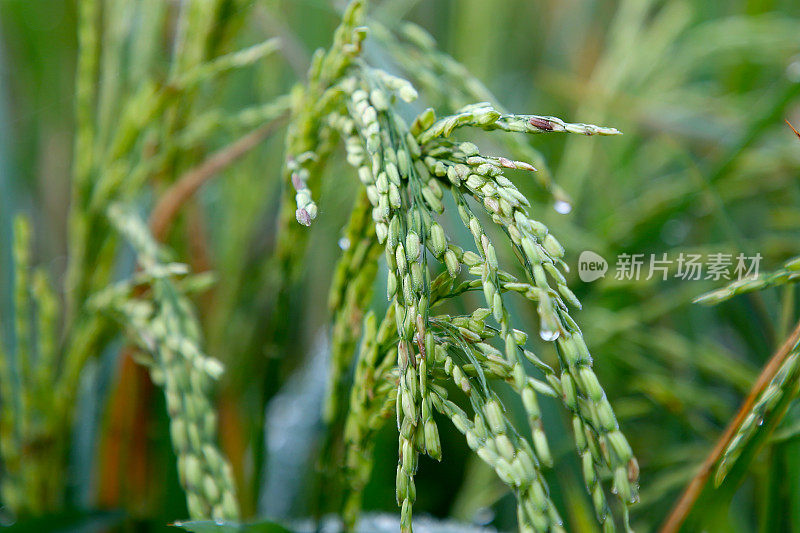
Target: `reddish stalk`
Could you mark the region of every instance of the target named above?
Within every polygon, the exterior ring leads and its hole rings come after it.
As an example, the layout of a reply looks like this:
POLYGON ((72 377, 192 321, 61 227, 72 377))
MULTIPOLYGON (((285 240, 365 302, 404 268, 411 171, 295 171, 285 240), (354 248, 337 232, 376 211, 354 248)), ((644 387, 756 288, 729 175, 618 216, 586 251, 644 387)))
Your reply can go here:
POLYGON ((786 124, 790 127, 795 134, 796 135, 800 138, 800 132, 797 131, 799 130, 796 130, 788 120, 789 119, 785 119, 786 124))
POLYGON ((220 172, 242 157, 277 130, 288 115, 285 115, 252 131, 239 139, 215 152, 199 165, 187 171, 172 185, 166 191, 159 200, 150 217, 150 228, 156 240, 163 241, 169 228, 181 207, 205 183, 214 177, 220 172))

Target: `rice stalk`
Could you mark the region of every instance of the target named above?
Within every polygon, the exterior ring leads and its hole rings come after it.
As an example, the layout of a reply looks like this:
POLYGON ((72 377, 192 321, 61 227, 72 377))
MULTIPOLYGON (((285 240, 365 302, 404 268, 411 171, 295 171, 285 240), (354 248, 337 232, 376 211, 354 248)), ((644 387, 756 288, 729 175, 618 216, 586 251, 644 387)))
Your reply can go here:
MULTIPOLYGON (((216 20, 223 15, 220 2, 191 2, 182 6, 168 80, 160 80, 156 58, 166 17, 161 4, 89 0, 78 5, 78 57, 75 87, 75 135, 68 231, 68 255, 63 292, 65 302, 63 309, 43 270, 31 270, 27 225, 21 221, 16 229, 15 340, 5 345, 0 376, 0 451, 3 461, 2 501, 12 516, 39 515, 62 508, 66 494, 68 449, 82 373, 88 361, 104 351, 117 334, 117 325, 86 304, 111 284, 116 270, 119 239, 106 214, 114 202, 131 202, 149 189, 149 179, 176 170, 203 153, 200 148, 220 125, 235 130, 279 117, 289 106, 286 98, 233 112, 219 112, 217 124, 202 126, 197 120, 203 115, 189 104, 202 88, 215 82, 231 70, 250 67, 278 49, 273 39, 211 60, 215 49, 208 41, 219 38, 225 24, 216 20), (139 76, 123 77, 120 72, 128 67, 139 76), (134 13, 142 16, 141 24, 133 25, 134 13)), ((191 508, 195 518, 237 517, 237 505, 224 461, 210 452, 208 457, 200 453, 204 440, 194 447, 195 458, 221 485, 200 494, 194 485, 191 508)), ((175 304, 158 316, 164 323, 184 322, 182 306, 175 304)), ((198 399, 203 387, 177 390, 213 411, 207 400, 198 399)), ((175 360, 168 347, 159 352, 167 360, 175 360)))
POLYGON ((64 443, 54 437, 58 434, 61 412, 51 406, 54 399, 51 374, 58 355, 57 323, 60 312, 60 306, 43 270, 33 269, 31 258, 31 229, 27 220, 19 215, 14 223, 14 336, 11 353, 7 353, 0 346, 0 401, 0 456, 4 469, 0 485, 0 497, 12 512, 23 514, 38 514, 56 508, 61 502, 64 443))
MULTIPOLYGON (((577 325, 569 314, 568 305, 579 305, 560 270, 564 249, 545 226, 527 215, 528 201, 504 175, 504 168, 535 170, 529 163, 484 155, 475 144, 450 141, 453 131, 465 127, 525 133, 559 132, 616 135, 616 129, 580 124, 569 124, 552 117, 501 113, 488 104, 471 104, 437 121, 432 109, 425 110, 408 127, 395 108, 397 100, 414 101, 418 93, 408 81, 370 66, 357 55, 366 30, 357 25, 363 22, 363 2, 349 4, 331 51, 317 55, 308 86, 315 87, 314 72, 325 72, 334 92, 311 109, 319 131, 335 130, 345 145, 347 160, 355 169, 370 201, 376 241, 384 246, 388 275, 388 295, 396 324, 396 421, 399 434, 396 492, 402 531, 411 531, 416 488, 414 480, 420 452, 440 460, 441 448, 433 410, 441 412, 466 436, 468 444, 517 494, 519 527, 524 531, 560 529, 562 520, 549 498, 541 469, 552 463, 536 399, 537 391, 561 396, 574 421, 576 445, 584 466, 585 479, 599 521, 608 532, 616 528, 602 481, 607 471, 614 478, 610 486, 625 506, 636 500, 638 467, 591 366, 591 358, 577 325), (537 303, 541 340, 555 344, 559 358, 560 376, 524 347, 528 335, 514 329, 503 297, 518 290, 537 303), (464 262, 483 293, 487 306, 468 317, 431 316, 433 297, 448 298, 464 262), (523 399, 531 426, 534 447, 512 427, 486 377, 508 380, 523 399), (508 236, 528 280, 524 284, 500 270, 495 246, 486 233, 469 199, 508 236), (444 210, 444 191, 451 191, 463 225, 472 233, 476 252, 466 252, 452 243, 437 220, 444 210), (475 419, 447 398, 443 384, 452 382, 467 394, 475 419), (522 363, 526 354, 545 370, 549 383, 529 378, 522 363), (430 260, 444 266, 446 273, 432 281, 430 260), (342 41, 352 43, 345 54, 336 47, 342 41)), ((355 521, 355 505, 369 466, 369 450, 361 435, 371 427, 360 418, 366 414, 352 402, 346 425, 351 431, 348 455, 354 458, 344 519, 351 528, 355 521)), ((313 175, 308 165, 317 161, 317 154, 305 154, 289 159, 297 219, 301 225, 310 225, 319 210, 312 197, 313 175)), ((375 353, 375 326, 372 322, 363 340, 352 398, 364 397, 366 366, 386 359, 375 353)), ((340 376, 347 360, 337 355, 332 373, 340 376)), ((335 393, 327 405, 340 403, 335 393)), ((627 509, 620 516, 627 529, 627 509)))
POLYGON ((113 313, 140 348, 152 358, 149 364, 153 381, 163 387, 170 420, 170 434, 178 462, 180 480, 185 492, 190 515, 193 519, 238 520, 239 514, 231 467, 216 445, 217 416, 209 398, 209 386, 222 375, 223 368, 220 362, 204 354, 200 346, 200 330, 189 300, 172 281, 170 277, 186 272, 183 265, 161 262, 158 247, 145 225, 139 218, 115 203, 109 210, 109 217, 114 226, 134 248, 142 271, 135 282, 124 281, 94 295, 89 304, 96 310, 113 313), (146 283, 151 292, 149 299, 135 298, 132 288, 146 283))
POLYGON ((782 267, 771 272, 765 272, 755 275, 744 277, 716 290, 710 291, 695 298, 694 302, 706 305, 716 305, 737 296, 770 288, 783 286, 797 281, 800 277, 800 256, 786 261, 782 267))

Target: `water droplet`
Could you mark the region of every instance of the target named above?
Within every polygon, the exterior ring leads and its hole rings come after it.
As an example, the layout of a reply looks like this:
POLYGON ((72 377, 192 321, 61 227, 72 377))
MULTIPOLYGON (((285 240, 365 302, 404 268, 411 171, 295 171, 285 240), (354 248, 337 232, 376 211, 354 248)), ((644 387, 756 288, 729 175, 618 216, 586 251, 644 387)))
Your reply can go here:
POLYGON ((343 237, 339 239, 338 244, 341 250, 347 250, 350 248, 351 244, 349 239, 345 237, 343 237))
POLYGON ((559 337, 560 333, 559 331, 555 331, 543 329, 540 332, 540 337, 545 341, 549 342, 554 341, 559 337))
POLYGON ((759 418, 757 422, 758 427, 759 426, 762 426, 764 424, 764 420, 763 418, 759 418))
POLYGON ((789 80, 793 82, 797 82, 800 81, 800 56, 795 56, 789 64, 786 69, 786 75, 789 80))
POLYGON ((570 213, 572 209, 572 205, 568 202, 563 200, 559 200, 554 203, 554 210, 560 214, 566 214, 570 213))

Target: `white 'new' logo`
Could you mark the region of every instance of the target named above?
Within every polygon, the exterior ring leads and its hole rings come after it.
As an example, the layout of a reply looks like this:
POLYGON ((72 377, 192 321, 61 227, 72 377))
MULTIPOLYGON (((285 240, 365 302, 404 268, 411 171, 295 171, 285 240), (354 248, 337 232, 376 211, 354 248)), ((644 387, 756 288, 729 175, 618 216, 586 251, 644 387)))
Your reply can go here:
POLYGON ((580 253, 578 264, 578 271, 580 279, 584 282, 592 282, 604 276, 608 269, 608 264, 606 260, 598 254, 592 251, 587 250, 580 253))

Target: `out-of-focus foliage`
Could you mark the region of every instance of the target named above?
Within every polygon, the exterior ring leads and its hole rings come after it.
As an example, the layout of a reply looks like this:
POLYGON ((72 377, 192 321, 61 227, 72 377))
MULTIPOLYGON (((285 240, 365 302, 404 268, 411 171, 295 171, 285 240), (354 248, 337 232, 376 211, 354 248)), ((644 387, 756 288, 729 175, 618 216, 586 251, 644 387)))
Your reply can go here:
MULTIPOLYGON (((546 223, 567 250, 568 285, 584 305, 575 315, 595 358, 597 373, 641 465, 641 501, 631 508, 633 528, 654 531, 738 408, 768 358, 787 337, 797 319, 795 289, 790 285, 742 295, 711 308, 692 304, 691 300, 725 280, 601 280, 584 284, 575 273, 579 251, 592 249, 613 264, 619 254, 761 253, 763 271, 774 271, 798 253, 800 144, 782 120, 800 123, 800 6, 789 0, 553 2, 467 0, 371 1, 364 54, 371 64, 411 80, 423 96, 408 108, 408 120, 430 104, 443 114, 473 101, 494 99, 505 108, 616 127, 625 135, 607 139, 539 135, 523 141, 542 153, 538 176, 516 173, 512 181, 533 202, 531 216, 546 223), (435 38, 444 55, 432 57, 403 21, 417 23, 435 38)), ((187 203, 164 240, 194 272, 214 271, 216 284, 193 297, 206 351, 227 367, 217 389, 221 446, 231 462, 243 514, 293 523, 314 513, 325 490, 316 476, 322 402, 329 319, 325 298, 359 182, 339 152, 332 156, 316 191, 320 214, 305 236, 310 244, 286 286, 275 275, 287 258, 276 254, 276 218, 281 196, 282 135, 274 135, 208 183, 187 203)), ((67 219, 76 128, 77 2, 0 1, 0 335, 6 342, 0 352, 15 352, 12 219, 22 212, 32 221, 34 263, 43 267, 31 287, 47 308, 48 287, 62 288, 67 269, 67 219)), ((209 60, 277 36, 281 51, 241 68, 218 73, 169 108, 126 159, 133 166, 167 145, 167 158, 146 172, 148 183, 129 192, 148 211, 173 181, 283 108, 262 109, 305 77, 314 48, 329 46, 343 6, 330 0, 223 0, 214 16, 194 20, 202 29, 183 62, 209 60)), ((68 449, 63 450, 66 508, 79 510, 121 509, 126 519, 162 523, 188 516, 173 456, 165 405, 122 342, 109 339, 84 367, 69 406, 68 449)), ((123 103, 151 104, 141 86, 165 87, 183 67, 172 62, 179 3, 113 0, 97 13, 113 54, 101 54, 100 86, 94 154, 107 154, 109 133, 127 123, 123 103)), ((800 410, 790 402, 778 427, 761 441, 758 454, 742 454, 721 485, 690 516, 689 527, 702 523, 709 531, 779 531, 800 527, 800 410)), ((517 522, 513 499, 488 467, 471 457, 460 433, 440 423, 443 463, 420 460, 415 512, 508 530, 517 522)), ((542 416, 550 431, 550 447, 560 469, 543 471, 551 496, 570 532, 597 528, 571 437, 571 423, 554 400, 541 400, 542 416)), ((373 437, 375 468, 364 493, 364 510, 395 512, 396 433, 391 425, 373 437)), ((83 271, 85 290, 134 274, 134 256, 125 248, 116 260, 97 259, 100 271, 83 271)), ((513 322, 537 332, 536 306, 520 300, 509 307, 513 322)), ((503 154, 499 133, 474 139, 489 153, 503 154)), ((525 406, 508 393, 509 417, 525 426, 525 406)), ((58 305, 66 314, 77 295, 58 293, 58 305)), ((513 262, 512 247, 497 247, 500 262, 513 262)), ((93 238, 113 235, 102 217, 93 238)), ((478 296, 466 298, 463 313, 483 304, 478 296)), ((378 286, 373 304, 384 306, 385 287, 378 286)), ((50 321, 59 332, 68 318, 60 314, 50 321)), ((54 341, 60 349, 77 343, 62 337, 54 341)), ((86 523, 108 519, 91 513, 86 523)), ((448 227, 462 227, 455 214, 448 227)))

